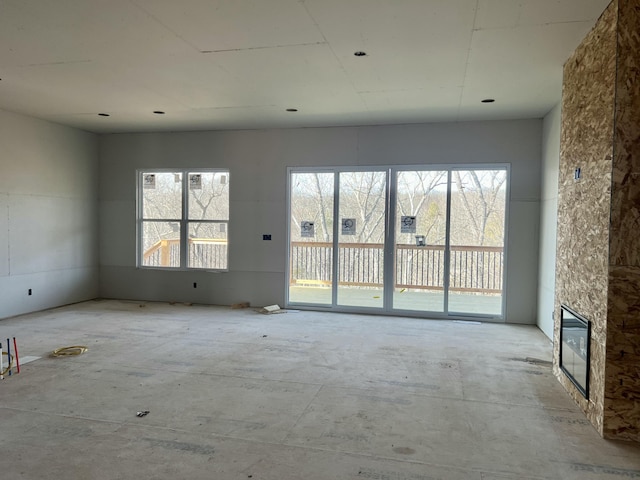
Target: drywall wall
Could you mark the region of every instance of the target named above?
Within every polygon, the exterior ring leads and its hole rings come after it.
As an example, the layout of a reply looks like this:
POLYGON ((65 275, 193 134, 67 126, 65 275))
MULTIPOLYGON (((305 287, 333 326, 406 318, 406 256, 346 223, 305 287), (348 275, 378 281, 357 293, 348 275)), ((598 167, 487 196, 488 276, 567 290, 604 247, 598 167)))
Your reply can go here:
POLYGON ((93 298, 98 295, 98 266, 97 171, 98 164, 97 139, 95 135, 18 114, 0 111, 0 253, 0 318, 29 312, 93 298))
POLYGON ((104 297, 222 304, 249 301, 254 305, 283 303, 285 295, 286 241, 286 167, 313 166, 359 166, 389 164, 409 165, 434 164, 510 163, 512 184, 507 253, 507 321, 515 323, 535 323, 537 279, 541 141, 542 120, 510 121, 359 127, 208 132, 104 135, 100 137, 100 295, 104 297), (136 169, 174 167, 201 168, 211 167, 230 168, 231 216, 229 234, 230 271, 226 273, 154 271, 135 267, 136 227, 135 223, 136 169), (272 242, 261 241, 264 233, 272 234, 272 242))
POLYGON ((559 104, 546 115, 543 122, 543 147, 540 208, 541 212, 540 221, 540 238, 537 325, 549 338, 553 340, 556 252, 557 212, 558 200, 558 183, 560 148, 561 116, 561 104, 559 104))

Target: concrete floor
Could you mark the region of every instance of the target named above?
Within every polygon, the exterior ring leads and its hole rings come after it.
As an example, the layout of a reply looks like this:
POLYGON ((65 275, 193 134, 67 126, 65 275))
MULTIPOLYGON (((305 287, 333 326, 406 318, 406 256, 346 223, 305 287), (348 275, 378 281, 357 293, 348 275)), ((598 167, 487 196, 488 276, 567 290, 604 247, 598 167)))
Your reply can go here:
POLYGON ((640 445, 601 440, 550 372, 551 344, 535 327, 305 312, 265 316, 250 310, 232 310, 227 308, 110 301, 95 301, 0 321, 0 338, 17 336, 21 355, 43 356, 0 383, 0 476, 9 479, 288 479, 463 480, 548 479, 640 479, 640 445), (52 358, 47 354, 59 346, 87 345, 90 351, 78 357, 52 358), (136 417, 139 410, 150 410, 146 417, 136 417))

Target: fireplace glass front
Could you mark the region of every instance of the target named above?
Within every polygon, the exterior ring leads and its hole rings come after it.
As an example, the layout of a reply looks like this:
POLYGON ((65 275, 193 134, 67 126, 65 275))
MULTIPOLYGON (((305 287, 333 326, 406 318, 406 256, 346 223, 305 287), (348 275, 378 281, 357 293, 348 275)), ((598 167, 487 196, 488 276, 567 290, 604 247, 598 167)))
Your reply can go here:
POLYGON ((589 390, 589 356, 590 334, 590 325, 589 321, 565 305, 561 305, 560 367, 585 398, 588 398, 589 390))

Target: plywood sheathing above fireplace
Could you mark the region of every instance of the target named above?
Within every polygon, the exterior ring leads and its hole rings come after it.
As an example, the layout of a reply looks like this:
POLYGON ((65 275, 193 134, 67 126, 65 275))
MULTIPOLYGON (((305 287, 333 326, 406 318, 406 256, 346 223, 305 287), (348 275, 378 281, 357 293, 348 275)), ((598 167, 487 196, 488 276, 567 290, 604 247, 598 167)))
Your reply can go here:
POLYGON ((566 63, 564 71, 562 126, 559 192, 556 284, 555 369, 559 379, 600 433, 605 437, 640 440, 640 256, 640 88, 639 84, 640 46, 640 0, 614 0, 605 11, 594 28, 566 63), (586 401, 557 368, 560 308, 563 302, 592 321, 590 399, 586 401), (581 168, 582 178, 576 181, 574 175, 575 168, 581 168))
POLYGON ((566 63, 564 70, 558 212, 554 360, 556 374, 566 389, 579 404, 589 419, 602 435, 603 427, 607 311, 609 226, 612 160, 613 154, 612 136, 614 121, 616 35, 615 30, 617 7, 612 4, 607 8, 594 28, 566 63), (592 322, 591 350, 590 401, 585 400, 569 380, 558 370, 560 306, 562 302, 592 322), (582 178, 576 182, 574 175, 575 168, 581 168, 582 178))

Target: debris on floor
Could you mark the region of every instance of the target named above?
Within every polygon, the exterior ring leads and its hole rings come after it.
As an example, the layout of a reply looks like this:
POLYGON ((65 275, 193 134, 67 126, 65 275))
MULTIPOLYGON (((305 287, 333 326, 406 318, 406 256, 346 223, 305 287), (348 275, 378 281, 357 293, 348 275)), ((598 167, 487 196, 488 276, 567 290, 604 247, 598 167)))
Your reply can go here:
POLYGON ((268 315, 270 314, 274 314, 287 313, 287 310, 281 309, 279 305, 275 304, 273 305, 269 305, 257 310, 260 313, 268 315))
POLYGON ((151 412, 147 410, 143 410, 145 411, 138 411, 136 415, 138 417, 143 417, 149 414, 151 412))
POLYGON ((239 303, 235 303, 231 305, 231 308, 234 309, 240 309, 249 308, 250 306, 250 302, 241 302, 239 303))
POLYGON ((65 356, 73 356, 80 355, 89 350, 86 346, 70 346, 68 347, 62 347, 57 349, 52 352, 52 356, 56 357, 65 356))

